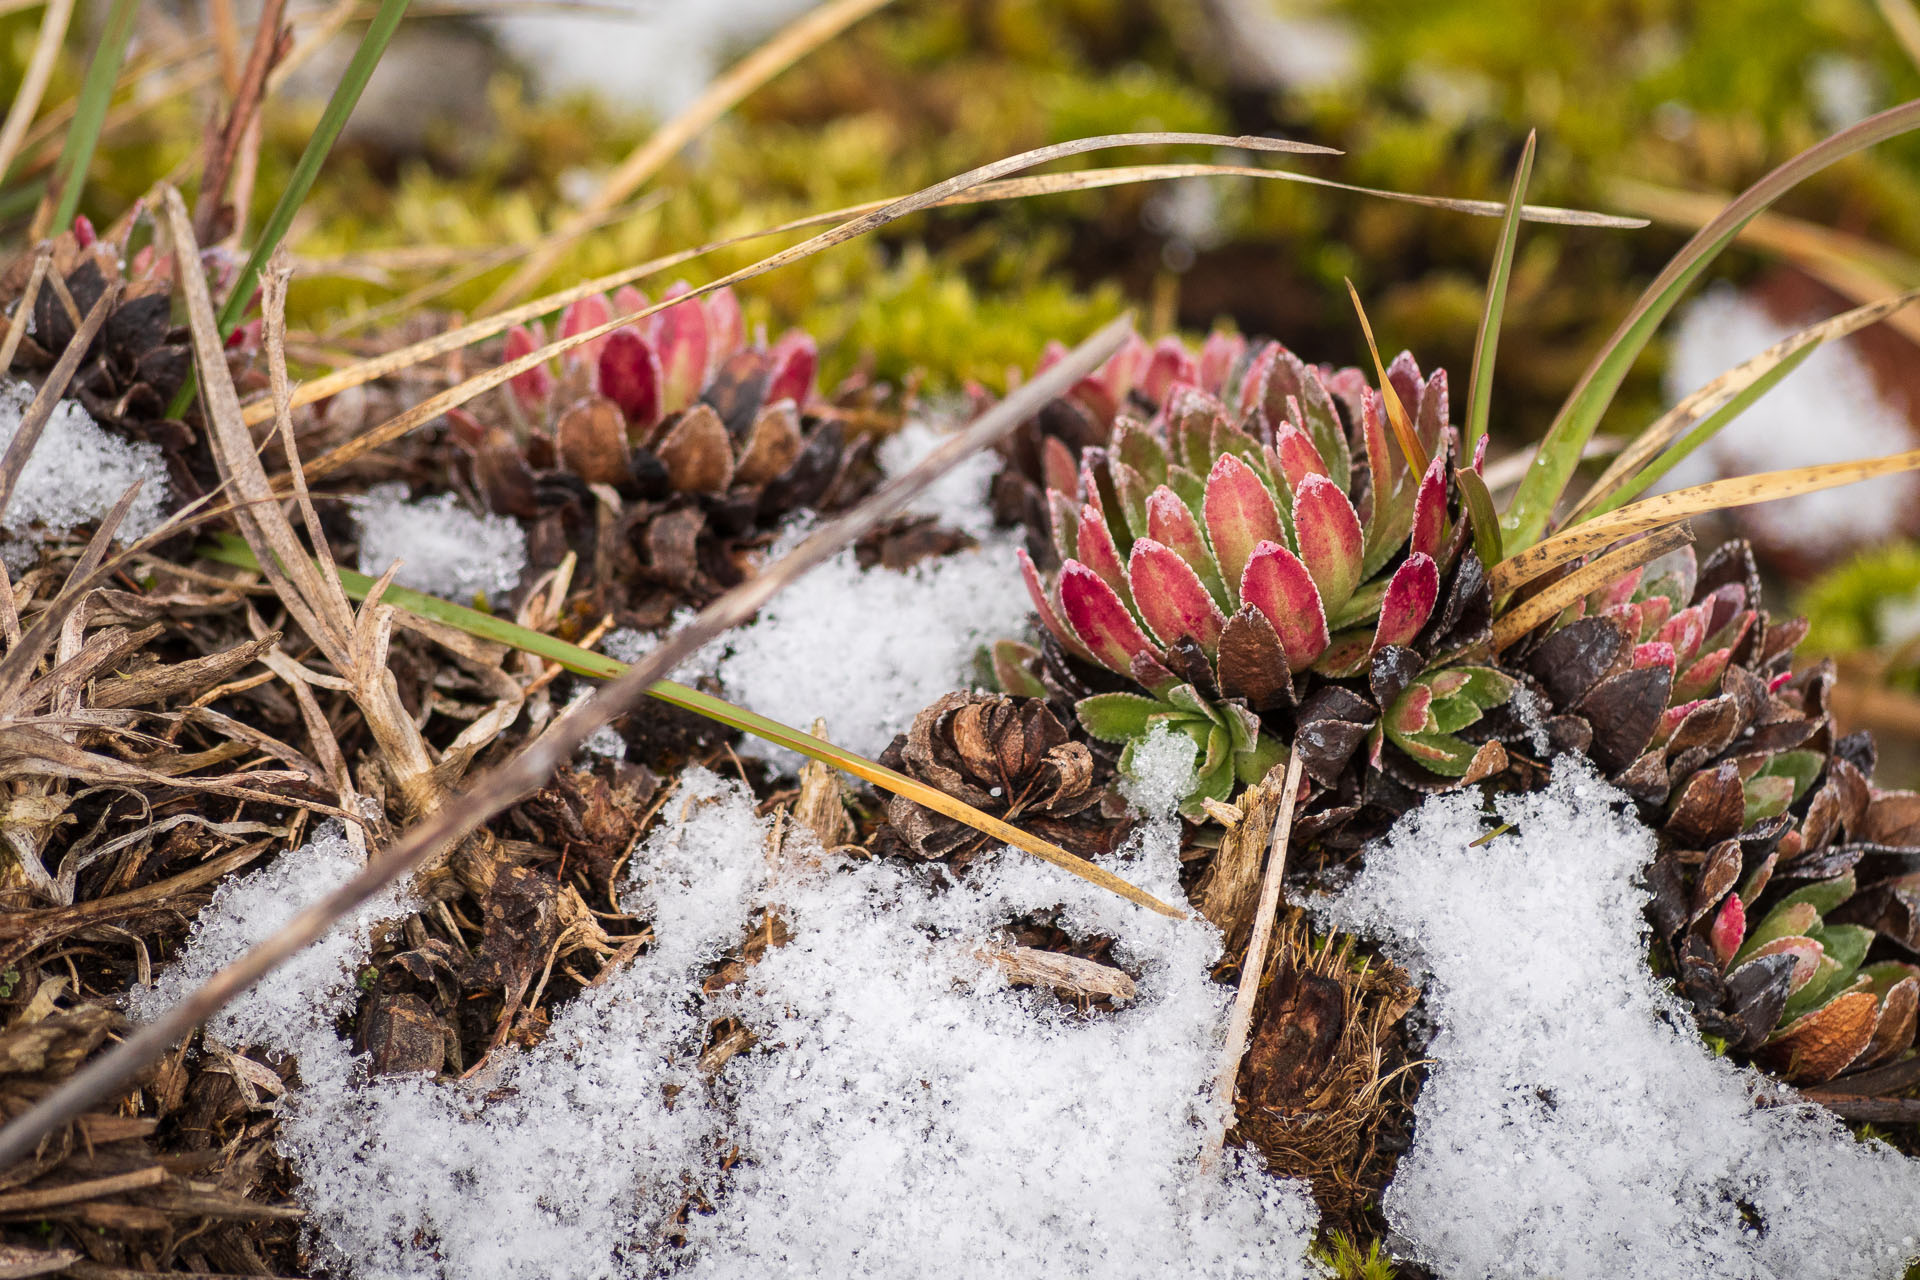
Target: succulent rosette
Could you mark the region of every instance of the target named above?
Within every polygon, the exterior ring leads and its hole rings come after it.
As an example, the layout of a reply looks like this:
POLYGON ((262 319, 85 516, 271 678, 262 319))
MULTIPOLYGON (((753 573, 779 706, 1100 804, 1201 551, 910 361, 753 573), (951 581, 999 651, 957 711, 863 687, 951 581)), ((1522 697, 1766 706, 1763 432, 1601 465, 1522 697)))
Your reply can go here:
POLYGON ((1334 703, 1360 731, 1351 741, 1307 743, 1307 769, 1323 787, 1335 788, 1364 739, 1366 766, 1434 786, 1467 773, 1479 747, 1459 735, 1512 695, 1511 678, 1485 665, 1440 663, 1483 640, 1490 604, 1484 571, 1470 547, 1450 466, 1461 463, 1448 418, 1445 374, 1426 377, 1406 354, 1387 371, 1391 401, 1352 369, 1336 373, 1307 365, 1284 347, 1215 336, 1195 355, 1173 340, 1125 348, 1045 414, 1020 447, 1029 447, 1043 482, 1049 571, 1023 550, 1020 565, 1046 635, 1044 656, 1002 645, 998 669, 1008 688, 1066 696, 1090 735, 1121 747, 1123 770, 1140 741, 1161 727, 1190 736, 1199 751, 1198 780, 1184 807, 1191 815, 1285 758, 1280 744, 1334 703), (1401 412, 1424 465, 1411 465, 1390 440, 1390 413, 1401 412))
POLYGON ((1874 751, 1866 734, 1837 738, 1827 704, 1834 674, 1829 662, 1795 673, 1790 662, 1807 626, 1803 619, 1775 620, 1761 607, 1758 575, 1746 544, 1733 541, 1699 563, 1688 546, 1588 596, 1518 660, 1549 704, 1541 728, 1557 750, 1582 750, 1637 800, 1660 834, 1660 851, 1650 871, 1656 941, 1703 1027, 1736 1053, 1754 1056, 1796 1082, 1818 1082, 1889 1061, 1913 1043, 1920 978, 1920 796, 1873 788, 1874 751))
MULTIPOLYGON (((811 336, 793 329, 771 343, 748 337, 738 301, 728 288, 699 298, 690 297, 518 374, 509 381, 504 413, 487 422, 457 411, 452 415, 460 440, 472 455, 479 489, 496 512, 534 521, 568 514, 566 542, 576 544, 595 530, 596 488, 619 498, 618 567, 652 586, 655 604, 700 603, 740 578, 739 554, 796 509, 828 507, 857 491, 856 465, 864 450, 850 442, 839 414, 816 390, 817 348, 811 336)), ((569 305, 560 316, 558 337, 572 336, 649 305, 638 289, 625 285, 611 299, 592 294, 569 305)), ((537 322, 507 332, 503 360, 523 359, 547 344, 546 330, 537 322)), ((668 288, 663 301, 688 294, 685 283, 668 288)))

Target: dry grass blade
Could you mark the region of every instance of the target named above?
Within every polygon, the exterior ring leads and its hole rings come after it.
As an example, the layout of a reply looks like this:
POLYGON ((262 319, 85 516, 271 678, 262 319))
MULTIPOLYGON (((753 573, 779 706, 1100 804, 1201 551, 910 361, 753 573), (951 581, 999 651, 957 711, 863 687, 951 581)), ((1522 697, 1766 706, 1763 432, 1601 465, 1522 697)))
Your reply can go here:
POLYGON ((7 326, 4 338, 0 338, 0 372, 11 369, 13 359, 25 335, 28 322, 33 314, 39 291, 45 281, 51 262, 51 251, 43 246, 36 254, 25 286, 15 306, 14 314, 7 326))
POLYGON ((4 181, 40 104, 66 34, 74 6, 74 0, 50 0, 43 18, 35 46, 22 81, 12 99, 4 124, 0 126, 0 181, 4 181))
POLYGON ((891 0, 833 0, 802 15, 719 77, 688 107, 657 130, 609 175, 593 198, 559 230, 545 239, 537 250, 480 308, 487 313, 512 303, 550 272, 567 246, 592 227, 596 219, 625 200, 682 149, 741 101, 799 59, 860 19, 886 5, 891 0))
POLYGON ((1916 10, 1912 0, 1877 0, 1880 12, 1905 52, 1916 67, 1920 69, 1920 10, 1916 10))
MULTIPOLYGON (((293 407, 301 407, 495 336, 517 324, 559 311, 574 301, 652 276, 714 252, 756 240, 827 225, 886 208, 908 197, 888 197, 811 215, 667 254, 559 291, 309 381, 294 390, 293 407)), ((1233 176, 1301 183, 1478 216, 1500 217, 1506 210, 1497 203, 1417 195, 1343 183, 1286 170, 1199 163, 1107 167, 986 182, 931 203, 928 208, 961 206, 1184 178, 1233 176)), ((1526 206, 1523 212, 1526 221, 1586 227, 1629 228, 1645 226, 1646 220, 1544 206, 1526 206)), ((267 420, 272 407, 262 401, 246 409, 250 426, 267 420)), ((426 287, 423 297, 461 282, 455 279, 426 287)), ((517 247, 505 261, 528 252, 517 247)), ((358 318, 347 327, 360 327, 358 318)))
MULTIPOLYGON (((1304 760, 1302 753, 1295 750, 1287 763, 1280 810, 1274 822, 1271 843, 1258 906, 1229 1021, 1217 1079, 1220 1100, 1228 1114, 1232 1115, 1235 1084, 1245 1050, 1275 924, 1304 760)), ((1216 1157, 1225 1135, 1223 1130, 1210 1145, 1209 1158, 1216 1157)))
POLYGON ((1176 132, 1099 135, 1027 151, 962 173, 873 211, 854 218, 673 299, 667 299, 578 332, 477 375, 410 408, 307 464, 309 478, 327 474, 403 436, 474 398, 560 355, 686 301, 767 273, 870 232, 960 193, 1036 165, 1097 150, 1133 146, 1176 144, 1229 145, 1264 151, 1324 153, 1328 149, 1287 140, 1176 132))
POLYGON ((1496 598, 1558 566, 1633 534, 1715 511, 1797 496, 1920 468, 1920 449, 1878 458, 1832 463, 1725 479, 1648 498, 1554 536, 1504 560, 1494 571, 1492 581, 1496 598))
POLYGON ((45 427, 80 363, 117 303, 121 286, 115 284, 108 287, 95 302, 26 410, 0 462, 0 514, 4 514, 18 480, 45 427))
POLYGON ((1624 449, 1561 523, 1568 527, 1602 510, 1607 500, 1636 480, 1659 452, 1706 416, 1801 351, 1847 335, 1883 319, 1920 300, 1920 288, 1842 313, 1801 329, 1691 393, 1639 435, 1624 449))
POLYGON ((1348 278, 1345 282, 1354 306, 1377 373, 1378 383, 1392 429, 1413 476, 1422 477, 1429 467, 1430 461, 1414 429, 1408 412, 1388 378, 1370 323, 1352 280, 1348 278))
POLYGON ((1680 546, 1694 541, 1690 526, 1684 523, 1659 530, 1647 537, 1609 551, 1497 617, 1492 627, 1492 645, 1496 654, 1539 625, 1555 617, 1580 598, 1680 546))
POLYGON ((708 641, 748 619, 785 586, 866 534, 969 454, 1006 434, 1103 362, 1123 341, 1131 326, 1125 318, 1106 327, 978 419, 969 428, 854 509, 825 526, 778 563, 726 593, 639 662, 505 762, 470 783, 460 798, 421 820, 346 885, 294 917, 285 928, 222 970, 168 1013, 140 1028, 110 1052, 97 1058, 0 1131, 0 1169, 27 1155, 41 1138, 111 1092, 249 986, 326 932, 339 918, 538 787, 597 730, 636 706, 654 684, 708 641))

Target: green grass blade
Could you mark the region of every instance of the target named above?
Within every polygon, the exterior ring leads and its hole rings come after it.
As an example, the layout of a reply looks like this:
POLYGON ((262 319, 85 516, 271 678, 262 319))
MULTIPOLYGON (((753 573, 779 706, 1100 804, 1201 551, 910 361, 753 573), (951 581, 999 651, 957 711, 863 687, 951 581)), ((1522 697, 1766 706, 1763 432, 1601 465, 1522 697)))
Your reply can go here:
POLYGON ((138 0, 113 0, 98 44, 87 67, 68 133, 54 170, 53 189, 59 193, 51 227, 56 234, 72 224, 123 61, 139 5, 138 0))
MULTIPOLYGON (((256 290, 259 274, 286 234, 405 13, 409 0, 382 0, 379 7, 294 168, 287 185, 270 214, 219 313, 218 326, 223 337, 231 334, 243 318, 256 290)), ((170 407, 170 417, 182 414, 193 398, 195 383, 191 376, 170 407)))
POLYGON ((1589 518, 1606 514, 1637 497, 1737 417, 1814 353, 1819 345, 1809 344, 1792 353, 1705 418, 1656 459, 1638 471, 1592 510, 1589 518))
POLYGON ((218 316, 221 335, 230 335, 250 304, 259 273, 285 235, 406 11, 408 0, 383 0, 322 114, 317 125, 218 316))
MULTIPOLYGON (((790 726, 671 681, 659 681, 648 687, 648 695, 826 764, 965 823, 1149 909, 1177 918, 1186 914, 1105 870, 908 776, 790 726)), ((576 674, 610 680, 627 671, 628 664, 495 616, 391 584, 381 595, 382 602, 459 629, 476 637, 538 655, 576 674)), ((216 562, 257 571, 260 564, 242 538, 225 533, 196 548, 199 555, 216 562)), ((355 599, 365 599, 377 581, 370 576, 335 567, 342 590, 355 599)))
POLYGON ((1469 461, 1488 430, 1495 359, 1526 190, 1529 183, 1537 145, 1537 131, 1530 131, 1513 178, 1508 205, 1490 275, 1470 373, 1464 455, 1469 461))
POLYGON ((1455 475, 1470 522, 1476 554, 1489 572, 1504 559, 1502 535, 1494 502, 1482 476, 1469 468, 1464 467, 1455 469, 1455 475))
POLYGON ((1829 137, 1774 169, 1735 199, 1695 234, 1646 290, 1591 362, 1548 430, 1536 459, 1511 502, 1504 521, 1509 551, 1525 550, 1541 538, 1586 446, 1630 368, 1679 299, 1746 224, 1800 182, 1867 147, 1920 127, 1920 99, 1884 111, 1829 137))

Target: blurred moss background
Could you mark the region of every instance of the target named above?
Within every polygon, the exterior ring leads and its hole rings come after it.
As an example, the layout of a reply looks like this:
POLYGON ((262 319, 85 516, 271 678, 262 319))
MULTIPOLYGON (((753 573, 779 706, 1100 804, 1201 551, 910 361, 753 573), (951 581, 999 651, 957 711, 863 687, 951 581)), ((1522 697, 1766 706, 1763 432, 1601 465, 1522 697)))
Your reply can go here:
MULTIPOLYGON (((1300 171, 1409 192, 1500 199, 1527 127, 1541 131, 1535 201, 1619 210, 1619 178, 1730 192, 1839 125, 1920 92, 1920 78, 1873 0, 1562 0, 1321 0, 896 0, 752 95, 650 185, 659 204, 585 237, 550 273, 553 288, 660 253, 861 200, 900 193, 1014 151, 1093 133, 1159 129, 1281 134, 1341 147, 1344 158, 1284 158, 1300 171)), ((829 377, 860 362, 890 380, 916 373, 936 390, 974 379, 996 387, 1053 337, 1070 342, 1130 303, 1156 322, 1197 330, 1222 317, 1321 359, 1352 361, 1358 337, 1340 279, 1354 279, 1386 344, 1458 370, 1469 358, 1494 223, 1275 181, 1206 179, 934 213, 756 282, 745 292, 751 319, 810 326, 830 354, 829 377)), ((378 80, 297 226, 296 320, 325 333, 492 248, 528 242, 556 224, 657 121, 583 95, 536 96, 527 69, 465 16, 412 17, 382 76, 418 78, 482 48, 484 76, 447 76, 446 102, 382 120, 378 80), (395 270, 375 249, 442 250, 432 270, 395 270)), ((1499 369, 1496 428, 1514 442, 1537 434, 1593 347, 1681 239, 1679 232, 1528 228, 1522 242, 1499 369)), ((1909 138, 1842 165, 1791 197, 1784 211, 1920 252, 1920 141, 1909 138)), ((206 107, 192 95, 151 90, 109 132, 89 180, 87 211, 102 222, 196 151, 206 107)), ((253 200, 258 225, 318 112, 318 97, 275 105, 253 200)), ((0 16, 0 74, 18 80, 39 22, 32 8, 0 16)), ((443 293, 434 305, 474 308, 512 268, 504 266, 443 293)), ((19 192, 52 151, 30 147, 0 197, 6 217, 22 217, 19 192)), ((1627 417, 1655 409, 1657 349, 1620 402, 1627 417)), ((71 97, 89 36, 79 22, 48 102, 71 97)), ((743 265, 772 245, 764 240, 689 264, 693 280, 743 265)))

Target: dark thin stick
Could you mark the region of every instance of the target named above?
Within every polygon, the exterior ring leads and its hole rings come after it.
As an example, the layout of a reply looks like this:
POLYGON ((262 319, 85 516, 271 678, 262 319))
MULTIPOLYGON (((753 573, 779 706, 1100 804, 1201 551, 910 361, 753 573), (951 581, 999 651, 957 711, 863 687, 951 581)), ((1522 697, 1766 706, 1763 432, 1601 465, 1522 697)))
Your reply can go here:
POLYGON ((0 1170, 29 1155, 42 1138, 113 1093, 197 1026, 377 893, 543 784, 595 731, 642 703, 649 687, 709 641, 752 618, 776 593, 872 530, 965 457, 1001 438, 1096 368, 1119 347, 1131 329, 1130 316, 1106 326, 863 503, 818 531, 780 561, 723 595, 698 616, 505 763, 481 776, 440 810, 419 823, 339 890, 297 914, 282 930, 221 970, 182 1002, 85 1067, 0 1132, 0 1170))

